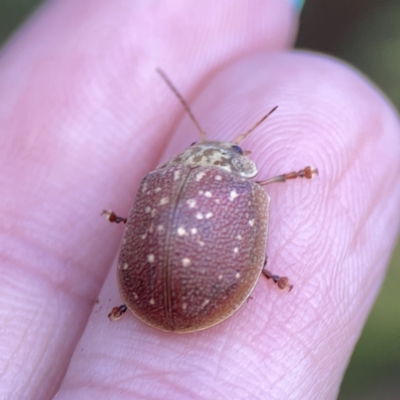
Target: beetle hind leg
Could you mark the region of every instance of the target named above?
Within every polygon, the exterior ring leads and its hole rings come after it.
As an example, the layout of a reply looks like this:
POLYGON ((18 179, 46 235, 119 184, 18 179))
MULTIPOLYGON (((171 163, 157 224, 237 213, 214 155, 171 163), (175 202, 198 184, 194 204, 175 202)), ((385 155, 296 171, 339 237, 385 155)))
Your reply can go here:
POLYGON ((124 303, 123 305, 116 307, 114 307, 108 315, 108 317, 111 321, 115 321, 119 320, 122 316, 127 310, 127 307, 124 303))
POLYGON ((267 279, 272 279, 274 283, 278 286, 279 289, 283 290, 288 289, 288 291, 291 291, 293 287, 292 283, 291 285, 288 278, 284 276, 283 277, 276 275, 272 274, 270 271, 265 268, 264 268, 262 272, 267 279))
POLYGON ((112 211, 102 210, 104 211, 100 214, 103 215, 105 215, 109 222, 116 223, 121 223, 121 222, 125 223, 127 222, 127 218, 120 217, 118 216, 112 211))

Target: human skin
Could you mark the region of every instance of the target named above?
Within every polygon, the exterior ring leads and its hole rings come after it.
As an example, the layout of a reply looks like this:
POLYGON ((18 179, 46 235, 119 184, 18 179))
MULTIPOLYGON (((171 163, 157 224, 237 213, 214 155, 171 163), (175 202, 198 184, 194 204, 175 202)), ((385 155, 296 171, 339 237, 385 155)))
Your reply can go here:
POLYGON ((289 50, 295 38, 297 15, 283 0, 223 2, 158 2, 119 0, 58 0, 45 5, 3 49, 0 60, 0 261, 0 398, 11 399, 211 399, 333 399, 337 395, 348 360, 381 285, 398 230, 400 207, 400 137, 397 113, 380 92, 359 73, 336 60, 322 55, 289 50), (172 93, 156 73, 157 66, 165 70, 189 103, 210 139, 229 140, 248 129, 276 104, 280 108, 242 143, 259 167, 259 180, 312 165, 320 170, 318 178, 267 185, 271 200, 267 266, 275 273, 289 276, 295 288, 284 293, 262 277, 248 302, 232 317, 209 330, 188 334, 164 333, 145 325, 128 312, 118 323, 106 319, 111 307, 121 304, 114 265, 124 227, 109 224, 99 215, 103 209, 112 209, 122 216, 127 216, 140 181, 146 173, 199 138, 195 128, 172 93))

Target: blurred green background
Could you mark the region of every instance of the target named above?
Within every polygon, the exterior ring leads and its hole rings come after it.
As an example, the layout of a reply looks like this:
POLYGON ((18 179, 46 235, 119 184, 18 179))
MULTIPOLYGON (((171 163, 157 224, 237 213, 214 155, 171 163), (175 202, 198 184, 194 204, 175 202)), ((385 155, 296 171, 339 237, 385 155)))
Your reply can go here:
MULTIPOLYGON (((400 0, 307 0, 301 18, 300 30, 296 47, 305 48, 332 54, 349 62, 358 68, 379 86, 399 109, 400 101, 400 0)), ((340 400, 350 400, 357 399, 370 400, 375 399, 400 400, 400 246, 398 245, 393 255, 386 279, 377 302, 374 307, 353 355, 344 379, 339 397, 340 400)), ((9 36, 18 26, 44 0, 0 0, 0 45, 4 43, 9 36)))

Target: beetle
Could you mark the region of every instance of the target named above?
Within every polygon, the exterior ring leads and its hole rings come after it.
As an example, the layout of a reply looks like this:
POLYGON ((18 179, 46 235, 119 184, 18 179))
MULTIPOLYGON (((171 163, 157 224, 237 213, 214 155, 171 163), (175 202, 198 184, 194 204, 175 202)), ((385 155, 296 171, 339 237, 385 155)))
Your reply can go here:
POLYGON ((238 136, 231 142, 209 140, 184 99, 163 71, 157 70, 166 83, 178 98, 199 131, 201 140, 149 173, 143 178, 128 218, 119 217, 112 211, 103 211, 111 222, 126 223, 117 269, 119 289, 124 305, 113 308, 109 315, 110 319, 117 320, 129 309, 140 320, 160 330, 182 333, 206 329, 223 321, 236 312, 251 294, 262 273, 281 289, 291 290, 292 286, 287 277, 273 274, 265 268, 269 205, 269 197, 263 186, 275 182, 281 182, 299 177, 312 178, 319 171, 310 167, 262 181, 252 180, 258 173, 255 163, 248 157, 249 151, 243 151, 239 144, 278 108, 275 107, 246 132, 238 136))

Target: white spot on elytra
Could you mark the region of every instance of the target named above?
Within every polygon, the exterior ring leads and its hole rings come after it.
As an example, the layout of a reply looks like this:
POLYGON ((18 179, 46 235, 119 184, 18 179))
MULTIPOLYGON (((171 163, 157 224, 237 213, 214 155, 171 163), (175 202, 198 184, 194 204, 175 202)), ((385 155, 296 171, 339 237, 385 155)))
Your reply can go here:
POLYGON ((215 203, 220 204, 220 199, 215 199, 215 201, 214 199, 215 203))
POLYGON ((238 279, 240 278, 240 274, 238 271, 235 275, 235 278, 238 279))
POLYGON ((187 303, 182 303, 182 309, 185 310, 187 309, 187 303))
POLYGON ((254 225, 254 221, 255 223, 254 219, 252 219, 248 221, 249 224, 252 228, 254 225))
POLYGON ((199 245, 203 247, 205 244, 203 241, 199 240, 198 243, 199 245))
POLYGON ((157 230, 158 232, 162 232, 164 230, 164 226, 161 224, 157 226, 157 230))
POLYGON ((136 300, 140 297, 136 294, 138 293, 132 292, 132 294, 135 300, 136 300))
POLYGON ((147 206, 145 209, 145 213, 150 213, 151 211, 151 207, 147 206))
POLYGON ((154 305, 155 303, 155 302, 154 298, 151 298, 149 302, 150 305, 154 305))
POLYGON ((175 172, 174 170, 174 181, 178 180, 180 178, 181 172, 180 170, 176 170, 175 172))
POLYGON ((235 200, 239 195, 236 191, 235 189, 231 191, 230 194, 229 200, 231 201, 231 202, 235 200))
POLYGON ((195 180, 198 182, 204 177, 206 173, 203 171, 199 172, 196 175, 195 180))
POLYGON ((146 239, 147 235, 147 233, 146 233, 142 235, 141 236, 142 241, 143 240, 146 239))
POLYGON ((210 300, 209 299, 205 299, 202 304, 201 307, 204 308, 208 303, 209 305, 210 300))
POLYGON ((204 191, 203 190, 199 190, 198 193, 199 195, 203 195, 204 193, 204 191))
POLYGON ((223 275, 221 273, 218 277, 218 280, 222 280, 223 279, 223 275))
POLYGON ((223 179, 222 178, 220 175, 216 175, 214 179, 219 181, 223 179))
POLYGON ((153 263, 155 260, 155 256, 152 254, 148 254, 147 257, 147 261, 151 263, 153 263))
POLYGON ((208 219, 212 217, 213 215, 213 213, 211 212, 209 212, 205 214, 205 218, 208 219))
POLYGON ((161 205, 164 205, 168 203, 169 201, 169 197, 164 197, 162 198, 161 199, 159 204, 161 205))
POLYGON ((194 208, 196 205, 196 200, 194 199, 190 199, 186 202, 189 206, 189 208, 194 208))
POLYGON ((204 194, 205 197, 210 198, 212 197, 212 195, 211 191, 206 191, 204 194))
POLYGON ((191 228, 190 232, 191 230, 191 234, 195 235, 197 232, 197 228, 191 228))
POLYGON ((239 250, 238 246, 237 248, 236 246, 233 251, 235 253, 233 254, 238 254, 239 250))
POLYGON ((182 265, 183 267, 187 267, 191 264, 191 260, 188 258, 183 258, 182 261, 182 265))
POLYGON ((195 216, 197 218, 195 219, 202 220, 204 218, 202 213, 198 212, 197 212, 195 216))
POLYGON ((239 240, 242 240, 242 236, 239 234, 239 236, 238 234, 236 238, 239 240))
POLYGON ((162 189, 161 187, 157 187, 154 191, 156 193, 160 192, 162 189))
POLYGON ((145 192, 147 189, 147 183, 148 182, 144 183, 142 188, 142 192, 145 192))
POLYGON ((123 268, 123 270, 127 270, 129 266, 128 263, 124 263, 123 268))
POLYGON ((179 227, 177 230, 178 236, 182 236, 186 234, 186 230, 182 227, 179 227))
POLYGON ((155 217, 157 211, 154 207, 154 209, 152 209, 151 214, 152 217, 155 217))

